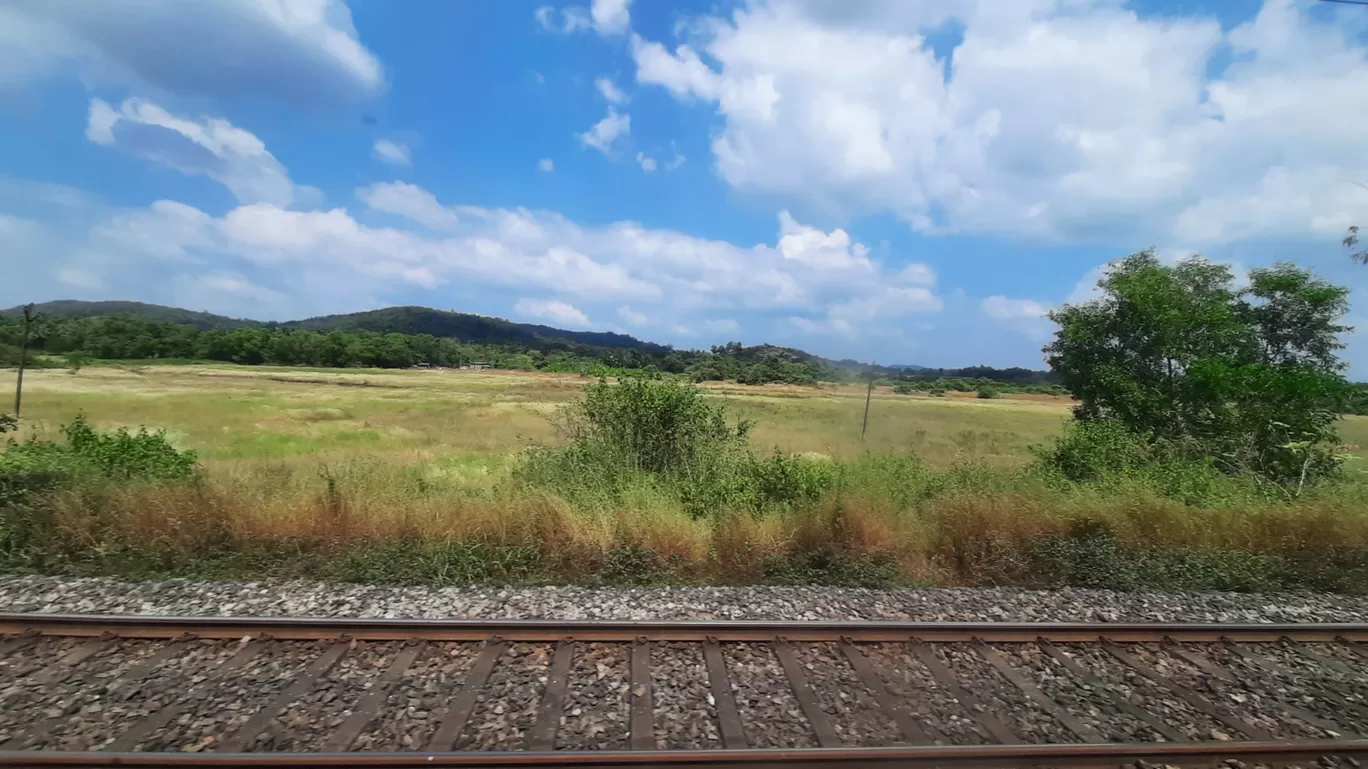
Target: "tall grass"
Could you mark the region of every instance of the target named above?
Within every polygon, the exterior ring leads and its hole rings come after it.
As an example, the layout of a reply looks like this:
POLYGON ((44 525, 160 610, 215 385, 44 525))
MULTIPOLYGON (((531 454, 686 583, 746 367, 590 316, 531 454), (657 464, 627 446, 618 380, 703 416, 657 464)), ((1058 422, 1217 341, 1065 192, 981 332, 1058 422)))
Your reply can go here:
MULTIPOLYGON (((67 473, 26 498, 0 502, 5 569, 140 575, 299 576, 387 582, 451 584, 488 581, 648 584, 819 583, 851 585, 1082 585, 1123 588, 1368 590, 1368 486, 1352 480, 1315 487, 1290 500, 1250 481, 1194 465, 1133 461, 1062 440, 1035 462, 1009 470, 986 461, 962 461, 936 469, 911 452, 872 451, 844 460, 756 449, 745 438, 748 427, 691 386, 643 381, 596 385, 556 418, 561 438, 492 464, 474 455, 357 458, 331 461, 261 461, 220 466, 215 472, 165 475, 87 471, 67 473)), ((173 455, 144 445, 138 462, 173 455)), ((76 440, 46 450, 80 455, 76 440)), ((0 468, 28 452, 10 448, 0 468)))

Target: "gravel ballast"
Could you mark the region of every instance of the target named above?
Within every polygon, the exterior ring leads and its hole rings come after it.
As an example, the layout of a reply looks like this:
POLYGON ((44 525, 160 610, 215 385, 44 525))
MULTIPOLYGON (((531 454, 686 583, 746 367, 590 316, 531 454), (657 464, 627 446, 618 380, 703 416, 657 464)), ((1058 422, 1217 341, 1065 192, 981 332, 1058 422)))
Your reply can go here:
POLYGON ((899 589, 877 590, 809 587, 633 588, 534 587, 389 587, 298 581, 208 582, 187 580, 125 581, 114 579, 0 575, 0 611, 207 616, 271 616, 553 619, 684 620, 688 619, 969 621, 1190 622, 1259 623, 1368 622, 1368 597, 1318 594, 1145 593, 1076 589, 1044 591, 1005 588, 899 589))

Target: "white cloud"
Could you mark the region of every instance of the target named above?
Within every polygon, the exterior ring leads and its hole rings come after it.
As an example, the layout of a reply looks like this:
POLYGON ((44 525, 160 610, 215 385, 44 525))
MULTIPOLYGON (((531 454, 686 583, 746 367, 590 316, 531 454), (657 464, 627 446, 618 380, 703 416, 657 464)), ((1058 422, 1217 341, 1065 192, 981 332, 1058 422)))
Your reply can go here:
POLYGON ((590 325, 589 319, 582 311, 567 303, 556 300, 521 298, 514 304, 514 311, 522 316, 541 319, 572 328, 584 328, 590 325))
POLYGON ((0 88, 72 69, 86 82, 145 85, 174 92, 201 95, 274 99, 291 105, 345 102, 372 96, 384 89, 384 78, 380 62, 358 40, 347 5, 341 0, 197 0, 191 12, 179 0, 9 0, 0 11, 0 88))
POLYGON ((672 159, 665 164, 665 168, 666 172, 675 170, 681 166, 686 162, 686 157, 678 151, 676 144, 672 140, 671 145, 671 150, 673 155, 672 159))
POLYGON ((555 169, 554 163, 551 158, 543 158, 538 162, 537 169, 538 171, 546 173, 553 173, 555 169))
POLYGON ((398 181, 390 183, 381 183, 357 190, 357 196, 372 209, 406 217, 437 230, 450 229, 456 226, 459 220, 454 210, 444 207, 431 192, 416 185, 398 181))
POLYGON ((630 22, 630 15, 629 8, 632 0, 593 0, 591 6, 591 16, 595 30, 601 34, 620 34, 628 30, 630 22))
POLYGON ((630 115, 618 112, 610 107, 606 116, 596 124, 588 131, 579 135, 581 142, 586 146, 593 147, 606 154, 611 153, 614 142, 621 137, 626 136, 630 131, 630 115))
POLYGON ((535 10, 534 17, 541 28, 548 31, 567 34, 582 30, 592 29, 599 34, 607 36, 621 34, 628 30, 630 23, 630 0, 593 0, 591 7, 587 9, 581 6, 572 6, 559 10, 551 6, 541 6, 535 10))
POLYGON ((732 319, 717 319, 704 321, 703 326, 705 330, 715 333, 737 333, 740 329, 739 323, 732 319))
MULTIPOLYGON (((934 292, 934 276, 926 266, 886 268, 840 230, 824 232, 786 217, 771 243, 741 245, 623 222, 585 227, 554 212, 444 204, 423 187, 395 181, 357 190, 364 211, 332 210, 296 211, 268 203, 244 204, 218 217, 174 200, 104 214, 85 230, 51 231, 24 220, 0 218, 0 255, 53 277, 60 269, 81 270, 106 293, 169 302, 172 278, 229 272, 272 294, 242 290, 244 307, 262 307, 275 295, 282 300, 257 314, 267 317, 293 316, 415 300, 414 290, 514 292, 514 296, 544 296, 575 305, 591 318, 615 314, 621 320, 667 330, 676 325, 728 334, 742 314, 825 315, 823 323, 854 336, 877 332, 910 315, 938 312, 941 301, 934 292), (389 224, 372 223, 381 213, 402 217, 389 224), (58 254, 57 259, 36 259, 39 253, 58 254)), ((204 297, 214 283, 197 282, 204 297)), ((230 304, 227 292, 216 308, 230 304)))
POLYGON ((636 158, 644 173, 648 174, 654 172, 657 168, 657 161, 651 157, 647 156, 642 152, 638 152, 636 158))
POLYGON ((1342 180, 1368 178, 1368 151, 1352 115, 1368 113, 1368 47, 1350 26, 1312 17, 1309 2, 1266 0, 1257 17, 1224 32, 1214 17, 1141 15, 1115 0, 902 3, 876 0, 835 4, 808 0, 754 0, 727 17, 705 17, 685 26, 687 43, 673 48, 634 36, 631 45, 638 83, 659 86, 684 102, 714 105, 720 120, 711 144, 719 174, 733 187, 776 193, 849 215, 892 212, 920 230, 1001 233, 1047 239, 1170 237, 1192 243, 1214 243, 1255 236, 1306 235, 1329 238, 1363 210, 1365 193, 1342 180), (937 56, 926 35, 952 19, 964 29, 951 63, 937 56))
POLYGON ((376 159, 394 165, 408 166, 412 165, 411 150, 406 144, 388 139, 379 139, 374 143, 373 154, 376 159))
POLYGON ((609 104, 616 105, 624 104, 628 101, 628 97, 613 82, 610 78, 604 77, 600 77, 596 79, 595 84, 598 91, 609 104))
POLYGON ((243 203, 264 202, 285 206, 295 202, 297 190, 283 167, 256 136, 220 118, 190 119, 174 115, 144 99, 127 99, 117 110, 97 97, 91 101, 86 136, 92 142, 125 150, 191 175, 203 175, 223 184, 243 203))
POLYGON ((981 301, 981 309, 989 316, 999 320, 1026 318, 1041 318, 1051 309, 1046 305, 1029 299, 1014 299, 999 295, 993 295, 981 301))
POLYGON ((649 318, 645 314, 632 310, 628 305, 622 305, 617 310, 617 315, 625 322, 634 326, 643 326, 649 324, 649 318))

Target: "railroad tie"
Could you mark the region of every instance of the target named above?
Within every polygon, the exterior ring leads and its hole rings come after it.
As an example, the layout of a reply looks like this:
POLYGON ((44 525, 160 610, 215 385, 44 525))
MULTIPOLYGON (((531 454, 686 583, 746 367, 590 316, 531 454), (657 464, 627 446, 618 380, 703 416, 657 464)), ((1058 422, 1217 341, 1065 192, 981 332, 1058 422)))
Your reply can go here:
POLYGON ((1236 733, 1242 734, 1250 739, 1264 741, 1275 741, 1274 737, 1264 729, 1254 726, 1225 708, 1219 706, 1182 684, 1163 675, 1109 639, 1101 638, 1102 647, 1116 659, 1152 682, 1171 692, 1193 708, 1206 714, 1236 733))
POLYGON ((569 638, 557 644, 553 658, 546 688, 543 693, 537 719, 528 737, 528 750, 536 752, 550 751, 554 749, 556 737, 564 707, 570 672, 573 665, 575 649, 575 642, 569 638))
POLYGON ((631 750, 652 750, 657 747, 654 735, 654 710, 651 668, 652 647, 648 639, 641 637, 633 643, 630 665, 630 722, 629 729, 631 750))
MULTIPOLYGON (((184 652, 186 645, 180 641, 173 641, 163 646, 143 661, 129 668, 104 686, 105 690, 116 692, 131 684, 139 682, 170 659, 184 652)), ((11 750, 46 739, 53 729, 68 721, 75 712, 68 708, 68 712, 39 720, 0 745, 0 750, 11 750)), ((78 658, 78 662, 88 658, 93 652, 89 652, 78 658)))
POLYGON ((422 650, 422 646, 416 643, 410 643, 397 654, 389 667, 384 671, 371 690, 357 704, 354 710, 329 738, 324 743, 322 752, 346 752, 366 726, 376 717, 388 698, 390 691, 394 684, 414 662, 422 650))
POLYGON ((727 673, 725 661, 718 641, 714 638, 708 638, 704 643, 704 657, 709 677, 710 690, 717 712, 719 729, 725 749, 747 749, 747 743, 727 673))
POLYGON ((850 639, 846 639, 841 642, 841 648, 852 668, 865 686, 875 697, 882 710, 895 722, 905 739, 915 745, 934 745, 934 740, 899 702, 889 689, 885 677, 873 662, 868 659, 850 639))
POLYGON ((464 729, 476 704, 478 695, 501 657, 508 648, 508 643, 496 636, 486 639, 478 657, 465 677, 457 694, 450 700, 443 716, 439 719, 440 725, 429 744, 429 750, 439 752, 451 751, 464 729))
POLYGON ((326 675, 349 649, 350 645, 345 639, 334 642, 315 659, 295 681, 268 704, 255 712, 242 727, 221 741, 220 750, 226 753, 242 752, 265 730, 279 713, 311 690, 320 678, 326 675))
POLYGON ((939 684, 943 687, 960 703, 964 710, 984 728, 992 738, 1003 744, 1019 744, 1023 741, 994 715, 973 695, 962 687, 947 667, 943 664, 929 645, 919 639, 913 639, 909 644, 911 649, 918 659, 928 670, 939 684))
POLYGON ((973 648, 1030 700, 1053 716, 1084 742, 1101 743, 1107 740, 1093 728, 1085 724, 1062 707, 1052 698, 1047 695, 1032 681, 1011 665, 994 649, 978 638, 973 644, 973 648))
POLYGON ((780 638, 770 644, 783 669, 801 709, 814 733, 820 746, 824 748, 842 747, 843 743, 835 732, 830 720, 817 699, 808 682, 802 665, 792 647, 786 639, 780 638))
POLYGON ((1102 681, 1082 665, 1046 639, 1040 638, 1036 642, 1040 648, 1067 670, 1092 688, 1094 692, 1102 693, 1119 709, 1145 723, 1170 742, 1177 743, 1184 742, 1186 738, 1149 711, 1139 707, 1113 690, 1112 686, 1102 681))
POLYGON ((225 676, 239 668, 257 654, 264 644, 248 642, 240 645, 235 653, 211 672, 200 684, 174 702, 160 708, 126 730, 102 749, 108 752, 129 752, 180 716, 188 703, 200 700, 209 687, 214 685, 225 676))

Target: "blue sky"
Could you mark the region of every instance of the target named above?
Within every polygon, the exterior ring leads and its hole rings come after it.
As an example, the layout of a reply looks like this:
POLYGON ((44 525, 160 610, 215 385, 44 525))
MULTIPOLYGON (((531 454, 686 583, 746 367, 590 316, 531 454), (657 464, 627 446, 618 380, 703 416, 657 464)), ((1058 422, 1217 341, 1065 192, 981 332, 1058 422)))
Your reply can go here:
MULTIPOLYGON (((1173 260, 1196 251, 1245 269, 1289 258, 1355 290, 1352 322, 1368 323, 1368 271, 1350 263, 1338 242, 1349 223, 1367 223, 1368 165, 1368 8, 1301 0, 762 0, 676 3, 610 0, 577 3, 353 0, 103 0, 2 0, 0 17, 0 306, 59 298, 136 299, 268 320, 415 303, 573 328, 609 329, 689 348, 735 340, 793 345, 833 357, 940 366, 1039 365, 1048 308, 1084 297, 1106 261, 1151 245, 1173 260)), ((1352 374, 1368 378, 1368 350, 1348 341, 1352 374)))

